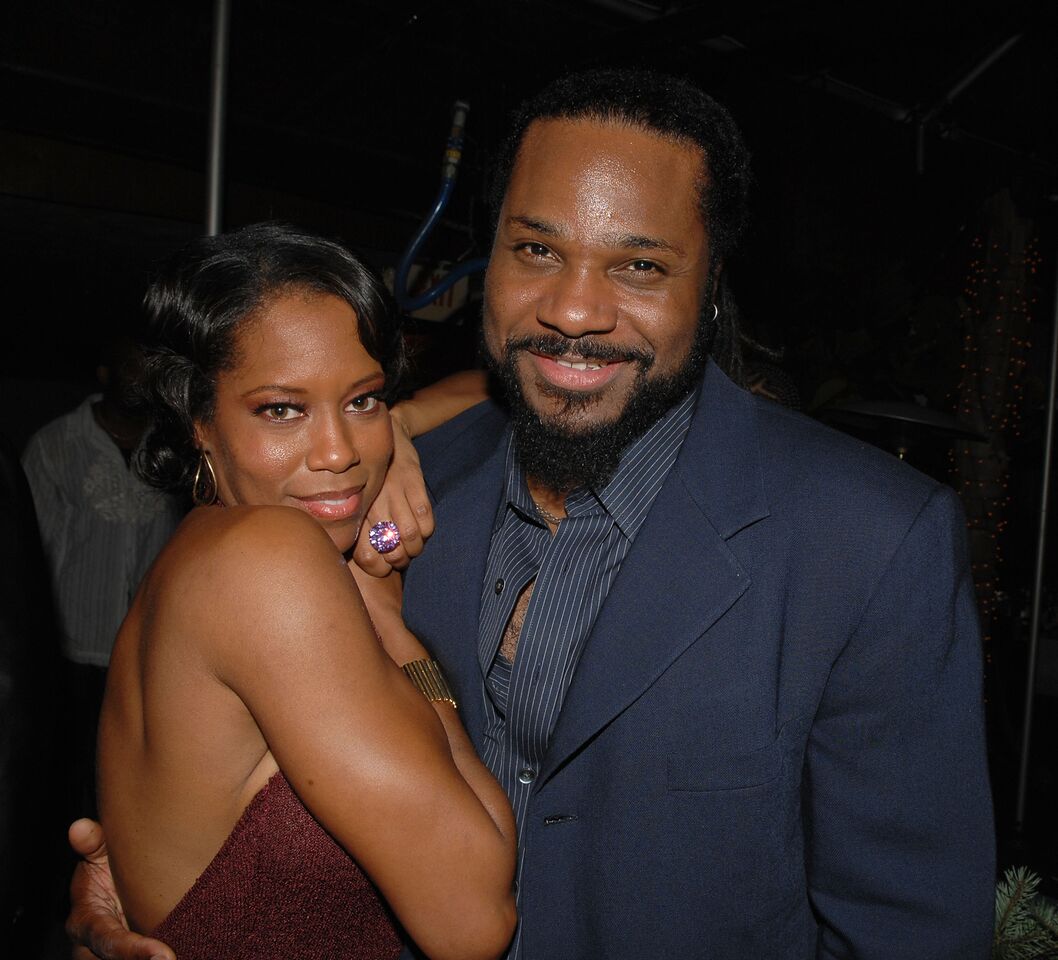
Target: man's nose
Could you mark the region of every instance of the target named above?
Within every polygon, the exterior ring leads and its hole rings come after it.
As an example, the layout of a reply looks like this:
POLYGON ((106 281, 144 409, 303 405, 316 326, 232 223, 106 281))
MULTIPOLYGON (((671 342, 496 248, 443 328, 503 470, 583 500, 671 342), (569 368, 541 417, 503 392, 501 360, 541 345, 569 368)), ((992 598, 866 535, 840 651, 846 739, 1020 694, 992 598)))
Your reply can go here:
POLYGON ((350 418, 343 416, 340 410, 332 413, 318 414, 313 428, 311 445, 307 459, 307 465, 314 470, 324 470, 335 473, 342 473, 359 462, 360 456, 355 439, 355 427, 350 418))
POLYGON ((537 318, 540 323, 572 338, 612 331, 617 326, 618 306, 613 285, 603 273, 585 268, 565 267, 554 275, 545 295, 538 301, 537 318))

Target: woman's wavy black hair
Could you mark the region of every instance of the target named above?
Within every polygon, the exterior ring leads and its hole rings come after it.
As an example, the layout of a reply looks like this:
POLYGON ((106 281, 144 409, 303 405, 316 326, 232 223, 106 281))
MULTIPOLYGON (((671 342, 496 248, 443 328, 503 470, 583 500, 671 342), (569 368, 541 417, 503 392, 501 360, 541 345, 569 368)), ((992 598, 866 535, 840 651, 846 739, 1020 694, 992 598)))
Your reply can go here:
POLYGON ((240 325, 273 298, 295 290, 336 296, 350 305, 357 316, 359 337, 368 354, 384 367, 387 397, 395 392, 406 363, 397 312, 380 278, 342 245, 279 223, 261 223, 219 236, 199 238, 186 246, 164 264, 149 287, 144 302, 146 318, 143 340, 145 370, 138 394, 153 422, 136 463, 141 475, 152 485, 174 492, 189 492, 199 455, 192 436, 195 421, 209 421, 214 411, 217 376, 236 364, 235 338, 240 325))

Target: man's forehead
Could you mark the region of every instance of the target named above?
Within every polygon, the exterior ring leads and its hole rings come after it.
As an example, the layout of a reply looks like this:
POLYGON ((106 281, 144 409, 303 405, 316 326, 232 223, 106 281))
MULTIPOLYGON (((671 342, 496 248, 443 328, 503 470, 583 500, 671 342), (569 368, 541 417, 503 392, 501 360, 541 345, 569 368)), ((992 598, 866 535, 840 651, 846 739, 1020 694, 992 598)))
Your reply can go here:
POLYGON ((534 121, 526 131, 509 180, 498 226, 502 229, 538 220, 545 235, 554 233, 568 216, 589 217, 603 232, 616 238, 630 234, 659 235, 659 242, 638 244, 643 247, 670 245, 673 222, 690 228, 689 218, 701 226, 700 202, 704 173, 704 152, 698 146, 627 121, 591 118, 547 118, 534 121))
POLYGON ((575 144, 585 158, 614 149, 615 144, 635 142, 653 144, 663 148, 673 148, 685 152, 704 177, 707 170, 707 159, 703 147, 688 138, 664 132, 634 121, 618 117, 545 117, 536 119, 529 124, 524 133, 515 156, 514 169, 524 160, 541 150, 546 150, 556 138, 568 144, 575 144))
POLYGON ((588 118, 545 118, 534 120, 527 129, 515 157, 504 198, 505 205, 513 192, 539 194, 542 190, 555 188, 562 179, 579 176, 590 182, 600 182, 620 172, 640 190, 656 190, 677 204, 680 191, 685 190, 689 204, 696 209, 707 185, 708 170, 705 151, 695 143, 624 120, 588 118))

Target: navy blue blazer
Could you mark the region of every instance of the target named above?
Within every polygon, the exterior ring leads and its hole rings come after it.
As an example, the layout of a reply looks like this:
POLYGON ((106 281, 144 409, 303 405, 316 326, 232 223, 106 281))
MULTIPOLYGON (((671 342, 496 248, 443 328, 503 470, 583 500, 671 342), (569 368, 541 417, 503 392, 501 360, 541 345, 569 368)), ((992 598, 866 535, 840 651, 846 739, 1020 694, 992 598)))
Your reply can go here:
MULTIPOLYGON (((893 458, 745 392, 710 364, 682 451, 620 571, 583 651, 528 808, 519 887, 524 960, 579 958, 856 958, 860 960, 970 960, 989 956, 994 875, 993 823, 984 749, 979 633, 962 516, 955 494, 893 458)), ((407 623, 446 667, 470 736, 480 746, 483 725, 482 676, 476 653, 479 603, 491 529, 503 488, 506 419, 487 402, 423 439, 421 458, 436 510, 437 531, 406 577, 407 623)))

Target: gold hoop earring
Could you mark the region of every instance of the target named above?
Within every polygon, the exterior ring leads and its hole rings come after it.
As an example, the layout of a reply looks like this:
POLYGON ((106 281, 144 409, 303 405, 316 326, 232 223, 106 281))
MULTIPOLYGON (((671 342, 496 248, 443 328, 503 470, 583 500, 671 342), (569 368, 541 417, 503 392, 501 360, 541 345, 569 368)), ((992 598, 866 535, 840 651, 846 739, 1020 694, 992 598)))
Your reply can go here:
POLYGON ((216 476, 214 469, 207 453, 202 449, 192 484, 191 493, 192 503, 196 506, 209 506, 218 501, 218 488, 216 476), (208 476, 203 476, 203 464, 205 465, 208 476))

